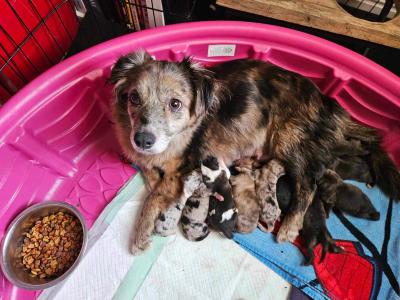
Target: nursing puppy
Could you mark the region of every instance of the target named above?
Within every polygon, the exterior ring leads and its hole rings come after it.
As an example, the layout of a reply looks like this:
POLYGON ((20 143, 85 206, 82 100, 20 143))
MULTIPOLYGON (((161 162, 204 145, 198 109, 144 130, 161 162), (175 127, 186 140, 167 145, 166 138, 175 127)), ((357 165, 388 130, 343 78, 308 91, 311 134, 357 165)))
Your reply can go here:
POLYGON ((258 149, 263 148, 263 153, 282 162, 295 181, 295 196, 278 233, 278 241, 294 240, 302 226, 304 215, 315 194, 315 173, 320 164, 331 160, 331 149, 343 140, 354 138, 367 143, 377 184, 390 198, 399 198, 400 176, 391 160, 379 146, 380 140, 374 130, 361 126, 350 119, 348 114, 333 100, 321 94, 311 81, 299 75, 264 62, 252 60, 237 60, 224 63, 207 70, 185 58, 182 62, 155 61, 146 53, 138 52, 121 57, 113 67, 110 80, 115 86, 116 99, 113 103, 113 112, 117 136, 126 157, 142 168, 148 187, 153 190, 145 204, 137 224, 132 249, 133 253, 139 253, 148 247, 156 218, 178 199, 182 192, 183 176, 199 166, 198 161, 210 155, 222 158, 227 165, 239 158, 251 155, 258 149))
POLYGON ((207 187, 211 190, 212 194, 209 200, 209 206, 208 223, 216 230, 224 234, 228 238, 233 238, 233 231, 234 231, 237 218, 237 209, 233 200, 232 192, 232 188, 229 181, 230 176, 230 172, 223 162, 224 161, 218 161, 216 157, 210 156, 201 162, 201 170, 203 175, 203 179, 207 187))
POLYGON ((334 171, 344 180, 349 179, 358 181, 366 183, 368 187, 374 186, 375 178, 374 180, 373 176, 370 171, 370 167, 368 163, 366 158, 363 158, 359 156, 346 156, 341 157, 337 158, 331 166, 330 168, 334 171))
POLYGON ((252 159, 242 159, 234 163, 234 167, 237 172, 235 175, 231 176, 230 180, 232 187, 233 198, 237 209, 238 209, 238 216, 236 224, 236 231, 242 233, 251 233, 257 226, 259 221, 260 211, 260 205, 256 193, 254 178, 253 161, 252 159))
POLYGON ((201 172, 198 170, 194 170, 185 178, 184 183, 183 192, 177 203, 172 203, 165 212, 160 214, 155 223, 155 227, 154 232, 162 236, 168 236, 176 233, 179 221, 181 219, 183 233, 187 239, 199 241, 205 238, 209 232, 207 223, 205 222, 208 214, 209 199, 211 192, 204 184, 201 172))
POLYGON ((272 159, 266 164, 255 170, 254 174, 255 183, 255 187, 256 193, 260 206, 260 219, 261 223, 260 229, 267 232, 272 232, 274 228, 276 222, 281 214, 277 198, 276 191, 277 183, 280 177, 285 174, 285 170, 283 165, 276 159, 272 159))
MULTIPOLYGON (((332 208, 336 208, 340 210, 356 217, 372 220, 379 220, 380 214, 376 210, 367 196, 357 187, 343 182, 339 175, 333 171, 328 169, 322 175, 317 184, 318 186, 317 191, 312 203, 305 214, 303 228, 300 233, 306 251, 305 256, 305 265, 311 264, 314 259, 313 249, 317 244, 321 244, 322 250, 321 261, 323 260, 327 252, 339 253, 343 250, 336 245, 329 232, 326 225, 326 221, 332 208)), ((279 180, 277 186, 277 196, 280 207, 283 213, 287 211, 294 192, 293 186, 289 176, 284 174, 279 180)))
POLYGON ((253 231, 257 225, 264 231, 268 232, 272 232, 276 222, 279 218, 281 214, 281 210, 278 203, 276 191, 278 179, 285 173, 283 165, 279 161, 272 159, 268 163, 261 165, 258 161, 251 158, 244 158, 235 162, 235 168, 239 173, 231 178, 234 200, 238 210, 237 231, 247 233, 253 231))
POLYGON ((318 194, 324 205, 327 216, 329 216, 330 211, 334 207, 353 216, 371 220, 379 220, 380 216, 379 212, 375 208, 368 197, 368 196, 363 193, 362 190, 355 186, 344 182, 340 176, 334 171, 328 169, 318 182, 318 194))
POLYGON ((209 229, 208 224, 211 224, 214 229, 222 233, 229 238, 233 238, 233 232, 236 222, 237 210, 234 205, 231 188, 229 181, 230 172, 222 162, 218 162, 217 158, 213 157, 209 157, 202 162, 200 170, 194 170, 185 178, 184 183, 183 193, 179 200, 177 205, 170 206, 165 213, 160 214, 155 224, 155 232, 163 236, 175 233, 179 219, 181 220, 183 234, 188 240, 195 241, 202 241, 209 233, 209 229))
POLYGON ((203 180, 203 176, 201 172, 197 170, 195 170, 188 176, 188 180, 185 181, 185 187, 187 182, 193 182, 194 187, 192 195, 191 193, 182 212, 181 224, 183 233, 186 238, 191 241, 200 241, 207 237, 209 233, 209 227, 206 221, 208 216, 209 208, 209 199, 212 194, 211 190, 204 184, 203 180))

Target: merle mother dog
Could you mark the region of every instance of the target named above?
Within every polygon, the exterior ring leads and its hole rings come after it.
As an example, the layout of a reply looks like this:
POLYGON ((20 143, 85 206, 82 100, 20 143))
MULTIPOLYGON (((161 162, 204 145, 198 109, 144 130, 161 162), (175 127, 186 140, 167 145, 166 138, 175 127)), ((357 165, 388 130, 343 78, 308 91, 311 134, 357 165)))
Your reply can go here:
POLYGON ((312 82, 304 77, 265 62, 253 60, 236 60, 224 63, 210 69, 206 69, 188 59, 178 62, 156 61, 143 51, 122 56, 113 67, 110 80, 115 86, 116 97, 113 106, 117 136, 126 157, 141 167, 152 192, 146 201, 137 225, 133 240, 132 251, 137 254, 146 249, 150 244, 154 223, 158 216, 177 200, 182 192, 183 177, 190 171, 199 166, 201 160, 210 155, 223 159, 227 165, 242 157, 249 156, 262 149, 264 156, 280 160, 295 182, 295 197, 277 235, 278 241, 292 241, 302 227, 304 215, 313 198, 316 188, 316 176, 322 165, 330 165, 333 147, 350 139, 359 140, 370 153, 371 165, 378 186, 390 197, 399 198, 400 176, 394 164, 380 146, 380 139, 374 130, 360 125, 351 120, 349 116, 334 100, 324 96, 312 82))

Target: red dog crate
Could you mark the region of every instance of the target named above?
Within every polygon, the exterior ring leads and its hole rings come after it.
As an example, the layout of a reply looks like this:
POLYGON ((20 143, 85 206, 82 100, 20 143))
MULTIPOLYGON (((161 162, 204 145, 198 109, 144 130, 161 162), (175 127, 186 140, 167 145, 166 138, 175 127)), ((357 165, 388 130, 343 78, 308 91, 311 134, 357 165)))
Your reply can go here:
POLYGON ((4 103, 9 97, 15 93, 27 83, 44 71, 61 60, 69 48, 76 35, 79 23, 75 13, 74 7, 70 0, 0 0, 0 103, 4 103))

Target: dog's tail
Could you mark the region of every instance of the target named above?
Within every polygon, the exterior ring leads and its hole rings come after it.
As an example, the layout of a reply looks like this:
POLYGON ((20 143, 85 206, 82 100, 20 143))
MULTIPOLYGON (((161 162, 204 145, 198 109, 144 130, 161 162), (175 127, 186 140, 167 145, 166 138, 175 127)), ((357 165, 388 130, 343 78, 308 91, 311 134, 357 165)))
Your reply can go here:
POLYGON ((373 143, 370 148, 371 152, 369 156, 369 162, 371 170, 372 175, 376 183, 381 190, 389 197, 395 200, 400 201, 400 174, 395 165, 388 155, 381 147, 378 143, 373 143))
POLYGON ((370 166, 370 171, 375 181, 375 184, 389 197, 399 201, 400 199, 400 175, 399 171, 394 163, 388 155, 382 148, 381 143, 381 139, 378 134, 374 129, 363 126, 349 120, 350 121, 347 127, 346 135, 351 138, 359 139, 369 152, 367 159, 370 166))

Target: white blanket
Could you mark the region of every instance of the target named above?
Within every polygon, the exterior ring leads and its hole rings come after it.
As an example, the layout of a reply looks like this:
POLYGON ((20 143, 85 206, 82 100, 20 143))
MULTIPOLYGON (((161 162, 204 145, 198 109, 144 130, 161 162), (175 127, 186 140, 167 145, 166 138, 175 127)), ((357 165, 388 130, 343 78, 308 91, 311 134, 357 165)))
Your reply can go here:
POLYGON ((65 281, 54 287, 42 292, 38 299, 64 300, 131 299, 240 299, 286 299, 290 289, 290 285, 256 259, 242 249, 234 242, 222 237, 216 233, 212 233, 202 242, 191 242, 184 239, 180 233, 173 237, 168 238, 154 237, 151 249, 136 258, 129 253, 129 242, 136 219, 146 194, 141 176, 137 175, 125 187, 101 214, 89 233, 89 243, 87 253, 77 268, 65 281))

